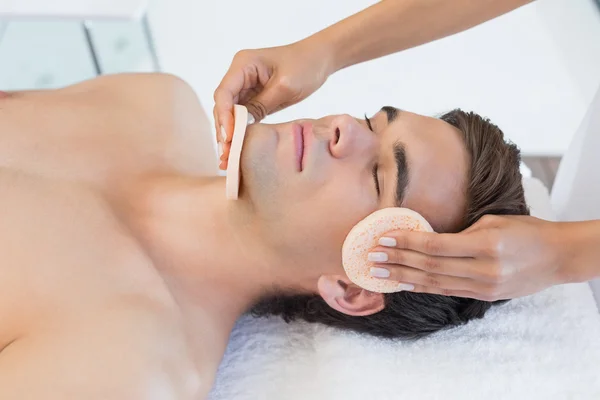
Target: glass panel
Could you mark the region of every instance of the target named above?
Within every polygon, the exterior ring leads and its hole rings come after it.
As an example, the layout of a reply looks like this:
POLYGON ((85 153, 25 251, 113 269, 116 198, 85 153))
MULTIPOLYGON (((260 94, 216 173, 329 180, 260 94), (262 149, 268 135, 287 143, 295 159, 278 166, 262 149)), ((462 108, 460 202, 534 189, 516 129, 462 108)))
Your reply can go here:
MULTIPOLYGON (((96 76, 93 60, 84 32, 83 21, 62 21, 22 20, 8 21, 0 21, 0 90, 43 89, 61 87, 96 76)), ((87 23, 89 28, 102 73, 135 72, 150 72, 154 70, 150 48, 142 21, 121 21, 115 22, 100 21, 87 23)))
POLYGON ((4 34, 0 39, 0 90, 41 89, 59 87, 90 78, 95 75, 84 37, 81 23, 71 21, 63 22, 29 21, 15 20, 17 21, 4 21, 4 34))
POLYGON ((154 72, 149 45, 144 30, 142 21, 118 21, 114 22, 104 21, 94 21, 89 24, 95 46, 98 50, 99 60, 103 73, 132 72, 154 72))

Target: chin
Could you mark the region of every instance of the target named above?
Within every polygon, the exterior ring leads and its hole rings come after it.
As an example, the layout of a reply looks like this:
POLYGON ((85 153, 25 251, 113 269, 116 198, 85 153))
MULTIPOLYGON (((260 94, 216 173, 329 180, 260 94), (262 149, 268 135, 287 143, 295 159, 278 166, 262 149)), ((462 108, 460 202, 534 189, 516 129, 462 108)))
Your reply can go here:
POLYGON ((240 194, 240 198, 248 200, 260 207, 264 204, 272 203, 274 199, 280 197, 279 189, 281 188, 281 172, 277 164, 277 152, 278 138, 275 132, 271 129, 266 129, 268 126, 260 124, 250 126, 245 139, 240 160, 241 177, 240 194))

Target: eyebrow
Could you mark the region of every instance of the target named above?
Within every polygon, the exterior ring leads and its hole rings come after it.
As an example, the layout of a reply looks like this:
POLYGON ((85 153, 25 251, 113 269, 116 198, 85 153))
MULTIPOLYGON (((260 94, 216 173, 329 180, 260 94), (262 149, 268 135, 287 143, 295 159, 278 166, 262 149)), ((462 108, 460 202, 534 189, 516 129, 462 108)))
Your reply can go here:
POLYGON ((387 117, 388 123, 392 123, 399 115, 401 111, 401 110, 395 107, 389 106, 383 106, 380 111, 381 111, 385 113, 387 117))
POLYGON ((393 149, 397 170, 397 183, 395 197, 395 203, 397 207, 402 207, 402 204, 409 181, 409 171, 407 162, 405 145, 402 142, 398 141, 393 144, 393 149))
MULTIPOLYGON (((402 208, 402 204, 409 181, 409 172, 405 146, 401 141, 396 141, 393 146, 394 157, 397 169, 397 181, 395 197, 395 205, 402 208)), ((402 111, 394 106, 383 106, 380 111, 385 113, 389 124, 396 120, 402 111)))

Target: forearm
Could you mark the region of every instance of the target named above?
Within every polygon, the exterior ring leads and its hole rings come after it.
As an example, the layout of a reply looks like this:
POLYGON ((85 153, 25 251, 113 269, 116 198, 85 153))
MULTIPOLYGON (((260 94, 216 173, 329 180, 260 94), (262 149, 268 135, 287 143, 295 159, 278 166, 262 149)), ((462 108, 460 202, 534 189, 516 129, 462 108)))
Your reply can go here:
POLYGON ((561 236, 562 238, 557 245, 563 254, 560 271, 562 283, 577 282, 585 282, 600 277, 600 220, 593 221, 560 223, 561 236))
POLYGON ((325 29, 306 39, 314 45, 326 47, 331 57, 330 64, 331 73, 352 65, 404 50, 465 30, 528 3, 533 0, 387 0, 382 1, 325 29))

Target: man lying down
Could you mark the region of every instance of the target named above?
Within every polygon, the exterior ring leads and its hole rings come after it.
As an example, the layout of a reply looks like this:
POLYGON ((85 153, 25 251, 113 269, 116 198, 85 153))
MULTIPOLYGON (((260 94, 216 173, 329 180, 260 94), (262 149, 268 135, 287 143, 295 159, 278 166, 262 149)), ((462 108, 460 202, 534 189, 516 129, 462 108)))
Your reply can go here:
POLYGON ((271 125, 249 125, 241 161, 243 181, 238 202, 225 200, 224 178, 218 175, 209 122, 191 87, 173 76, 157 74, 127 74, 102 77, 58 90, 11 93, 0 98, 0 317, 0 399, 42 398, 129 399, 153 398, 198 399, 209 391, 236 318, 253 308, 257 315, 278 314, 289 320, 297 318, 383 337, 412 339, 483 316, 492 303, 409 291, 383 295, 366 291, 349 282, 341 265, 341 244, 354 224, 380 207, 403 206, 421 213, 438 232, 459 232, 485 214, 527 214, 519 169, 519 150, 504 142, 501 130, 476 114, 454 110, 437 119, 387 107, 366 119, 343 115, 271 125), (303 134, 304 151, 298 151, 294 130, 303 134))

